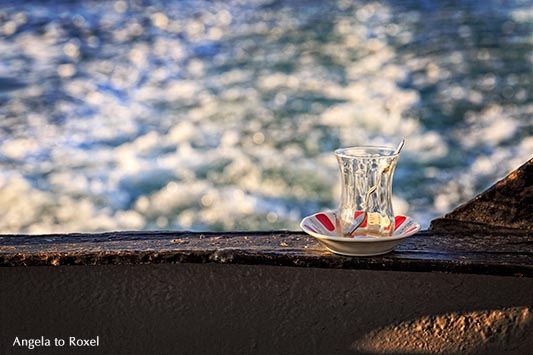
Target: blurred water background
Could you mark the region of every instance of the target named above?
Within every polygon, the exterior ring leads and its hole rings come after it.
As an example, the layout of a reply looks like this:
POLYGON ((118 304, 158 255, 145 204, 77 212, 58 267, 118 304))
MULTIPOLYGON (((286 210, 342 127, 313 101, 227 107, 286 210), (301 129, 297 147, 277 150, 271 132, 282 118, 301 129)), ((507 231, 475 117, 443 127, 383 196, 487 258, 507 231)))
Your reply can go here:
POLYGON ((231 230, 296 229, 301 218, 316 211, 335 208, 339 200, 339 171, 332 151, 338 147, 365 144, 396 144, 402 136, 407 140, 394 177, 394 211, 413 216, 427 228, 429 221, 474 196, 533 156, 533 4, 531 0, 353 1, 251 1, 0 1, 0 233, 34 233, 142 229, 231 230))

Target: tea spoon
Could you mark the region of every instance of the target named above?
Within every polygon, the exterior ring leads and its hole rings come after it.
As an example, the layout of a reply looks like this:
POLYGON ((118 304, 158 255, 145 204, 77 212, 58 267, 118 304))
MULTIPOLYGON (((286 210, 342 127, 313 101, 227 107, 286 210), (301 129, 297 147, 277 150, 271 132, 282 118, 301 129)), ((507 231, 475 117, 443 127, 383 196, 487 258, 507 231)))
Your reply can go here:
MULTIPOLYGON (((349 230, 347 234, 348 237, 353 237, 355 232, 362 224, 366 219, 368 212, 368 208, 369 198, 371 194, 375 192, 381 183, 382 175, 390 170, 390 165, 385 166, 379 173, 377 182, 371 187, 369 189, 366 194, 365 199, 365 208, 362 214, 357 216, 349 230)), ((394 155, 398 155, 403 147, 406 139, 402 139, 402 140, 397 147, 393 154, 394 155)))

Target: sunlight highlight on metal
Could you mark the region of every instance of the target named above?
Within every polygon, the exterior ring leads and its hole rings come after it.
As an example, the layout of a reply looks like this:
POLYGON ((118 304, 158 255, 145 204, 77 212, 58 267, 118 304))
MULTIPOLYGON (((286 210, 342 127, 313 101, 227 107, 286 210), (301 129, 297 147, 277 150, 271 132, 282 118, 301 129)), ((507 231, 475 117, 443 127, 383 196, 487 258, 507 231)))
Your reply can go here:
POLYGON ((525 334, 533 330, 533 313, 530 307, 515 307, 490 310, 475 311, 463 313, 455 312, 432 316, 427 316, 377 329, 356 340, 351 347, 355 350, 373 354, 474 354, 497 351, 512 348, 514 343, 519 344, 525 334))

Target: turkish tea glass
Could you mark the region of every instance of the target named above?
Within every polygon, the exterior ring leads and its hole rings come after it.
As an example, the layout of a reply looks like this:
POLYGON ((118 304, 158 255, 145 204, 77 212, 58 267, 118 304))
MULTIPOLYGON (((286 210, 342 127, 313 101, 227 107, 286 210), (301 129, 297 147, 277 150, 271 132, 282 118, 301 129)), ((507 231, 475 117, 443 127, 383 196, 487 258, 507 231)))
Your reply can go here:
POLYGON ((359 147, 340 148, 334 151, 339 164, 341 179, 341 199, 339 207, 336 213, 336 225, 339 236, 345 237, 362 236, 371 236, 382 237, 391 236, 394 230, 394 217, 392 205, 392 183, 394 171, 400 154, 395 152, 396 148, 381 146, 363 146, 359 147))

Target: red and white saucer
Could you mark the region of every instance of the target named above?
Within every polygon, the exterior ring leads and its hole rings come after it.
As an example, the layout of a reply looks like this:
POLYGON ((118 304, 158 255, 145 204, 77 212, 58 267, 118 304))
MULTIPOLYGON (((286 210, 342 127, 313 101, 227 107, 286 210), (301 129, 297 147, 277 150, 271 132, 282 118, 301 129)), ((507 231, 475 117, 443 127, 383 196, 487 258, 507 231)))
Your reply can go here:
POLYGON ((335 217, 334 212, 320 212, 306 217, 300 222, 300 227, 308 234, 315 238, 329 250, 337 254, 352 256, 371 256, 384 254, 391 251, 404 239, 416 233, 420 230, 420 224, 416 223, 413 219, 407 216, 399 215, 395 216, 395 229, 391 237, 356 236, 353 238, 339 237, 335 225, 335 217))

